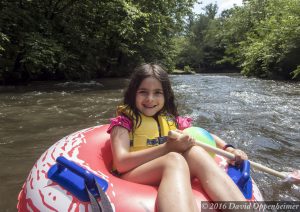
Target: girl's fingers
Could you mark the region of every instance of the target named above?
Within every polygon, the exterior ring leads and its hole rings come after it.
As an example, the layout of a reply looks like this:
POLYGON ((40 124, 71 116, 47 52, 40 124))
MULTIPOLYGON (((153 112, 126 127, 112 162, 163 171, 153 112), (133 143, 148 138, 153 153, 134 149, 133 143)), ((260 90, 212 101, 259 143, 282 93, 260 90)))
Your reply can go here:
POLYGON ((185 133, 179 130, 174 130, 180 134, 177 138, 173 139, 169 137, 168 139, 168 143, 169 142, 167 146, 172 150, 174 150, 180 152, 184 152, 188 149, 195 145, 195 139, 192 138, 192 137, 185 133))
POLYGON ((190 138, 189 141, 189 143, 193 146, 194 146, 196 142, 194 138, 190 138))
POLYGON ((237 158, 243 160, 247 160, 248 158, 247 154, 241 150, 237 149, 233 149, 235 150, 232 152, 236 157, 237 158))
POLYGON ((235 155, 235 159, 234 160, 230 160, 229 163, 233 165, 238 165, 242 163, 243 161, 248 159, 248 157, 246 153, 241 150, 237 149, 235 149, 231 152, 235 155))
POLYGON ((179 136, 178 140, 181 141, 185 142, 189 140, 190 138, 191 137, 187 134, 183 133, 179 136))

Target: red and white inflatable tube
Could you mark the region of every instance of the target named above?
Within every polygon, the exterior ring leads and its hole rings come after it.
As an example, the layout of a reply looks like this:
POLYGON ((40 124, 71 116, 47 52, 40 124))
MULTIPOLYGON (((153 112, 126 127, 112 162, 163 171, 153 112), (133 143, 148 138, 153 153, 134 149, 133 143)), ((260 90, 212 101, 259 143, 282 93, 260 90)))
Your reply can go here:
MULTIPOLYGON (((110 142, 110 136, 106 132, 108 125, 102 125, 81 130, 63 138, 50 147, 39 159, 35 164, 29 174, 19 194, 17 207, 19 211, 91 211, 91 206, 89 202, 82 202, 62 187, 48 178, 47 173, 50 167, 56 163, 56 157, 63 156, 88 170, 94 174, 106 180, 109 184, 106 193, 112 206, 115 211, 128 211, 132 212, 149 211, 155 211, 155 205, 157 194, 157 187, 146 185, 137 184, 123 180, 111 174, 110 172, 112 165, 112 158, 110 142)), ((196 198, 199 209, 201 201, 209 200, 207 195, 202 190, 200 185, 195 179, 192 184, 194 195, 196 198)), ((253 195, 251 201, 263 201, 262 195, 253 181, 253 195)), ((216 162, 226 170, 227 162, 223 157, 216 156, 216 162)))

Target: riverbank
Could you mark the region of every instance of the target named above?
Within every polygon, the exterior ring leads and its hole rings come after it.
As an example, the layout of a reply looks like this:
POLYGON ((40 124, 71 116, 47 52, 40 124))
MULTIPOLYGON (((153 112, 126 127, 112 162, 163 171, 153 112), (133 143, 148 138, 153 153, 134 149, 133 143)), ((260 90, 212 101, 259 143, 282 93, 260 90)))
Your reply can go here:
POLYGON ((196 72, 192 71, 187 71, 176 69, 172 71, 171 74, 178 75, 189 75, 196 74, 196 72))

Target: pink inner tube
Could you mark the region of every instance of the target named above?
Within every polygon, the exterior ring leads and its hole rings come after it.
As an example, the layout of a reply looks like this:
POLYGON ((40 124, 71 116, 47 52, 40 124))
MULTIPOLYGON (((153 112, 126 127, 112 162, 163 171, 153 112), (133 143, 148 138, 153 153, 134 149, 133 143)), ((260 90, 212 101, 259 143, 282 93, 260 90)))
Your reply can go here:
MULTIPOLYGON (((82 202, 62 187, 48 178, 47 173, 50 167, 55 163, 56 157, 63 156, 72 161, 96 175, 106 180, 109 184, 106 193, 112 206, 115 211, 129 211, 133 212, 148 211, 156 211, 156 207, 157 187, 129 182, 121 179, 111 174, 110 172, 112 165, 112 158, 110 142, 110 136, 106 132, 108 125, 102 125, 81 130, 63 138, 50 147, 37 161, 30 172, 19 194, 17 207, 19 211, 92 211, 91 206, 89 202, 82 202)), ((193 180, 192 185, 194 194, 199 208, 202 201, 209 201, 208 197, 201 188, 201 186, 197 180, 193 180)), ((254 181, 253 182, 253 195, 250 201, 263 201, 263 198, 254 181)), ((227 166, 226 160, 222 157, 216 155, 215 159, 219 166, 225 170, 227 166)))

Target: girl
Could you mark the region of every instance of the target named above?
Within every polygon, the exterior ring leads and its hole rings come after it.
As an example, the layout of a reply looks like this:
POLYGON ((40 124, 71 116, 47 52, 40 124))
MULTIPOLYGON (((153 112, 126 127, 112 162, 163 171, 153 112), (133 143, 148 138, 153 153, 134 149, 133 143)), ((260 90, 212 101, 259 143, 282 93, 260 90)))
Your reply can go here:
MULTIPOLYGON (((194 145, 194 140, 186 134, 183 134, 181 130, 190 126, 191 119, 179 117, 175 103, 175 99, 167 73, 159 65, 153 64, 144 64, 136 69, 132 77, 124 96, 124 105, 119 107, 117 111, 118 116, 111 120, 111 124, 107 132, 110 133, 114 167, 121 178, 132 182, 158 186, 158 194, 157 201, 158 211, 198 211, 197 205, 192 193, 190 177, 197 177, 200 181, 204 190, 213 201, 245 201, 243 195, 238 188, 225 172, 221 170, 207 152, 199 146, 194 145), (181 129, 176 131, 184 135, 177 139, 167 138, 168 130, 181 129)), ((232 152, 236 155, 237 161, 248 158, 241 150, 235 150, 232 146, 227 144, 215 135, 213 135, 218 147, 232 152)))

